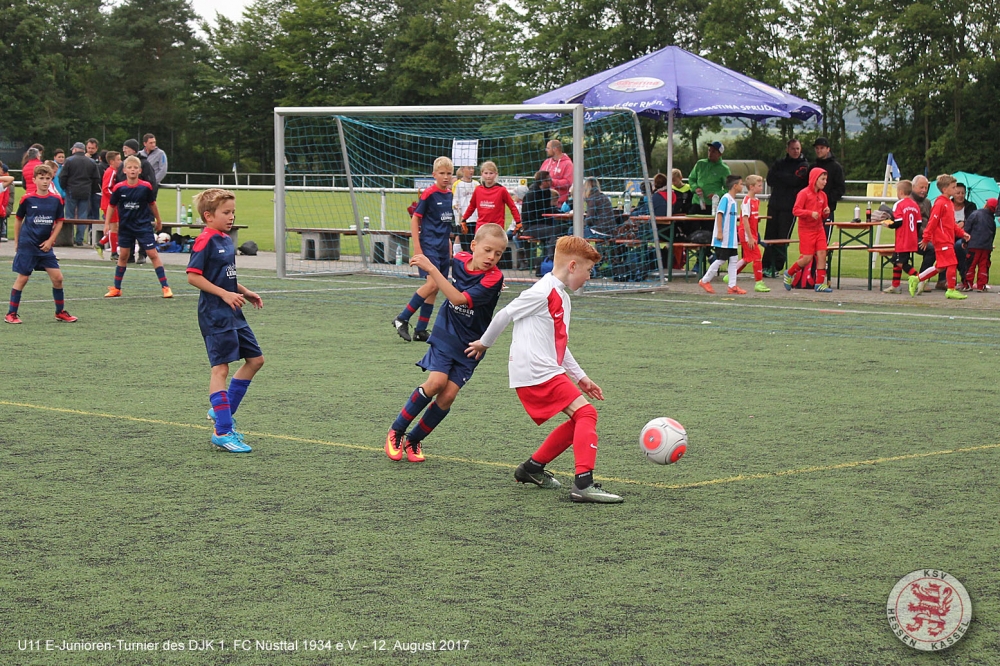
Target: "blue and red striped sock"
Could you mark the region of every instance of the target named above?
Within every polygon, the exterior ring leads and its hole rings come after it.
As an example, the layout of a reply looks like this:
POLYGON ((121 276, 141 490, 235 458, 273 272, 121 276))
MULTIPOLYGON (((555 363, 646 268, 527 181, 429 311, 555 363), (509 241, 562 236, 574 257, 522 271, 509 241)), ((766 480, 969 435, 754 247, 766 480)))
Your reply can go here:
POLYGON ((64 290, 61 288, 57 289, 53 287, 53 297, 55 304, 55 309, 56 315, 63 311, 64 307, 64 290))
POLYGON ((225 434, 231 432, 233 428, 230 404, 227 392, 224 390, 210 394, 210 401, 215 414, 216 427, 215 428, 217 434, 225 434))
POLYGON ((399 432, 405 432, 409 425, 431 401, 433 399, 426 396, 420 386, 414 391, 405 405, 393 423, 392 429, 399 432))
POLYGON ((417 323, 415 327, 415 331, 421 331, 427 329, 434 305, 433 303, 425 303, 420 307, 420 311, 417 323))
POLYGON ((8 314, 16 314, 18 310, 22 292, 21 290, 12 289, 10 297, 8 314))
POLYGON ((407 305, 398 317, 400 319, 408 322, 412 316, 423 304, 425 299, 417 293, 415 293, 407 305))
POLYGON ((443 410, 437 406, 436 401, 428 408, 426 413, 408 435, 408 440, 415 442, 419 442, 433 431, 447 415, 450 410, 443 410))
POLYGON ((168 285, 163 266, 155 267, 155 272, 158 279, 162 287, 167 287, 168 285))
POLYGON ((252 380, 244 380, 233 377, 230 382, 228 390, 228 395, 230 406, 230 410, 233 415, 237 412, 242 400, 246 393, 252 380))
POLYGON ((114 287, 117 289, 121 289, 123 277, 126 271, 126 266, 116 266, 114 282, 114 287))

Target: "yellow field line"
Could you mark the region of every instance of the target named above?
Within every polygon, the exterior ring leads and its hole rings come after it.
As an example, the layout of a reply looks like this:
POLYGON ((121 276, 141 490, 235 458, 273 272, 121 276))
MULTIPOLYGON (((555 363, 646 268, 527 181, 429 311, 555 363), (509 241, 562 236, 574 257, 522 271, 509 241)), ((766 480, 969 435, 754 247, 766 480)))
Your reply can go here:
MULTIPOLYGON (((677 484, 656 483, 617 477, 594 476, 595 480, 622 483, 652 488, 673 490, 695 488, 746 481, 776 478, 795 475, 830 471, 945 455, 996 449, 1000 449, 1000 443, 885 457, 820 466, 815 466, 772 472, 739 475, 694 482, 677 484)), ((53 412, 161 425, 209 431, 210 426, 71 409, 0 400, 0 405, 19 407, 53 412)), ((382 453, 382 447, 349 444, 287 435, 247 431, 246 435, 279 440, 382 453)), ((437 460, 508 469, 517 467, 512 464, 433 454, 426 457, 437 460)), ((562 476, 573 476, 567 472, 555 472, 562 476)))

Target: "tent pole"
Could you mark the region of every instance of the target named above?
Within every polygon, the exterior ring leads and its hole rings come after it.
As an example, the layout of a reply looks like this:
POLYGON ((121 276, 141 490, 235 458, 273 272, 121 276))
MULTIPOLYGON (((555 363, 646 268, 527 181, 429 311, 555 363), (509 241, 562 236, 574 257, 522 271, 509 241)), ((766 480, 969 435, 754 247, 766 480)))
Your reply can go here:
POLYGON ((573 164, 574 168, 573 187, 573 236, 584 237, 584 204, 583 187, 585 165, 584 160, 584 147, 585 133, 584 116, 585 108, 582 103, 574 106, 573 115, 573 164))
MULTIPOLYGON (((670 184, 672 189, 673 152, 674 118, 675 112, 672 108, 668 114, 668 135, 667 158, 667 168, 666 175, 668 179, 668 184, 670 184)), ((672 203, 672 196, 667 198, 667 216, 673 216, 672 203)))

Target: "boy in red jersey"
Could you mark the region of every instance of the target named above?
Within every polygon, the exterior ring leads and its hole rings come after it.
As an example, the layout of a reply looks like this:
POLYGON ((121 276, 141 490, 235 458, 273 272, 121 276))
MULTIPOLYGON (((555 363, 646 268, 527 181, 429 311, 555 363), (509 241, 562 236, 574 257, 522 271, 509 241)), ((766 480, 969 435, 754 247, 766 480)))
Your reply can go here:
MULTIPOLYGON (((422 192, 416 209, 411 218, 411 233, 413 256, 421 254, 426 255, 446 278, 449 274, 451 255, 451 237, 454 214, 452 209, 453 195, 450 188, 453 169, 453 164, 450 158, 442 156, 436 159, 433 166, 434 184, 422 192)), ((426 278, 425 284, 419 287, 404 310, 392 322, 398 335, 405 341, 427 341, 431 335, 427 328, 439 288, 429 273, 418 267, 420 277, 426 278), (409 319, 419 310, 418 321, 412 338, 409 331, 409 319)))
POLYGON ((742 258, 737 265, 737 273, 741 272, 746 265, 752 264, 755 280, 754 292, 767 293, 770 289, 763 280, 763 273, 758 229, 759 219, 759 200, 756 196, 763 191, 763 177, 756 175, 749 175, 743 180, 747 188, 747 193, 741 204, 741 212, 739 220, 739 238, 742 251, 742 258))
POLYGON ((33 167, 34 192, 26 194, 22 199, 15 214, 15 231, 17 247, 12 267, 13 272, 17 274, 11 292, 8 312, 5 317, 6 324, 22 324, 18 311, 22 291, 34 270, 43 269, 50 277, 57 321, 74 323, 78 319, 64 310, 63 276, 52 248, 64 222, 63 199, 50 188, 55 170, 41 163, 33 167))
POLYGON ((116 151, 107 151, 105 158, 108 164, 102 179, 100 208, 104 221, 102 237, 95 247, 99 255, 103 259, 103 246, 108 243, 111 250, 111 258, 115 261, 118 257, 118 226, 117 207, 110 207, 110 197, 117 171, 121 163, 120 153, 116 151))
POLYGON ((589 279, 592 267, 602 256, 584 238, 566 235, 556 241, 553 269, 515 299, 496 315, 481 339, 470 343, 466 353, 477 358, 495 344, 502 331, 513 322, 514 328, 508 363, 510 386, 515 389, 528 415, 540 426, 561 411, 570 419, 554 429, 531 457, 515 469, 514 478, 521 483, 532 483, 542 488, 557 489, 562 486, 544 467, 572 445, 575 462, 575 479, 569 495, 573 502, 620 503, 623 498, 605 491, 592 480, 597 451, 597 411, 582 393, 598 400, 604 400, 602 389, 589 378, 576 361, 567 346, 571 312, 569 293, 580 289, 589 279))
POLYGON ((471 217, 478 215, 476 222, 476 231, 484 224, 493 223, 504 227, 505 217, 504 206, 510 210, 515 223, 514 232, 520 231, 520 212, 506 187, 497 184, 498 170, 494 162, 486 160, 481 167, 481 185, 473 191, 469 205, 462 216, 463 229, 471 217))
POLYGON ((971 237, 955 224, 954 205, 951 199, 957 189, 957 181, 952 175, 942 174, 936 180, 940 193, 934 203, 918 247, 924 250, 929 244, 933 247, 935 254, 935 264, 918 275, 910 275, 909 280, 910 295, 914 296, 923 292, 926 280, 943 270, 946 274, 947 285, 946 298, 958 300, 963 300, 969 297, 956 289, 956 277, 958 262, 954 247, 954 240, 961 237, 967 241, 971 237))
POLYGON ((912 254, 917 251, 918 245, 917 230, 922 221, 920 208, 910 196, 912 192, 912 183, 908 180, 900 180, 896 186, 896 192, 899 200, 892 206, 892 220, 884 220, 883 225, 895 230, 894 254, 892 258, 893 268, 892 286, 883 289, 884 293, 901 293, 901 276, 904 272, 909 276, 918 274, 912 263, 912 254))
POLYGON ((783 275, 785 290, 791 290, 795 274, 804 268, 815 258, 816 274, 815 292, 833 292, 826 279, 827 242, 824 221, 830 213, 827 197, 823 190, 827 181, 827 172, 823 169, 817 167, 810 170, 808 186, 800 191, 796 197, 792 212, 798 218, 800 246, 800 257, 783 275))
POLYGON ((423 462, 422 442, 447 415, 459 391, 471 378, 479 362, 466 356, 464 352, 470 340, 480 338, 489 324, 503 288, 503 275, 497 265, 507 245, 506 233, 500 225, 489 224, 479 227, 471 244, 472 253, 458 252, 453 259, 451 269, 454 282, 449 281, 425 255, 414 255, 410 264, 422 267, 436 282, 448 301, 440 308, 425 356, 416 365, 429 373, 427 380, 413 392, 392 425, 386 437, 385 450, 390 460, 401 461, 405 452, 408 462, 423 462), (407 436, 406 430, 426 406, 427 410, 407 436))

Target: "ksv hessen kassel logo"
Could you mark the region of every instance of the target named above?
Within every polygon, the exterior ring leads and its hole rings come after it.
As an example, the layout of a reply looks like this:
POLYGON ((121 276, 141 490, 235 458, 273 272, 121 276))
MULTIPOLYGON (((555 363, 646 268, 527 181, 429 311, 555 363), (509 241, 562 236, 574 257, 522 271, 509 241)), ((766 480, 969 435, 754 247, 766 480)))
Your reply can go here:
POLYGON ((938 651, 952 646, 967 633, 972 617, 972 606, 970 598, 962 583, 946 572, 934 569, 922 569, 910 573, 896 584, 888 598, 886 610, 891 631, 906 645, 923 651, 938 651))

